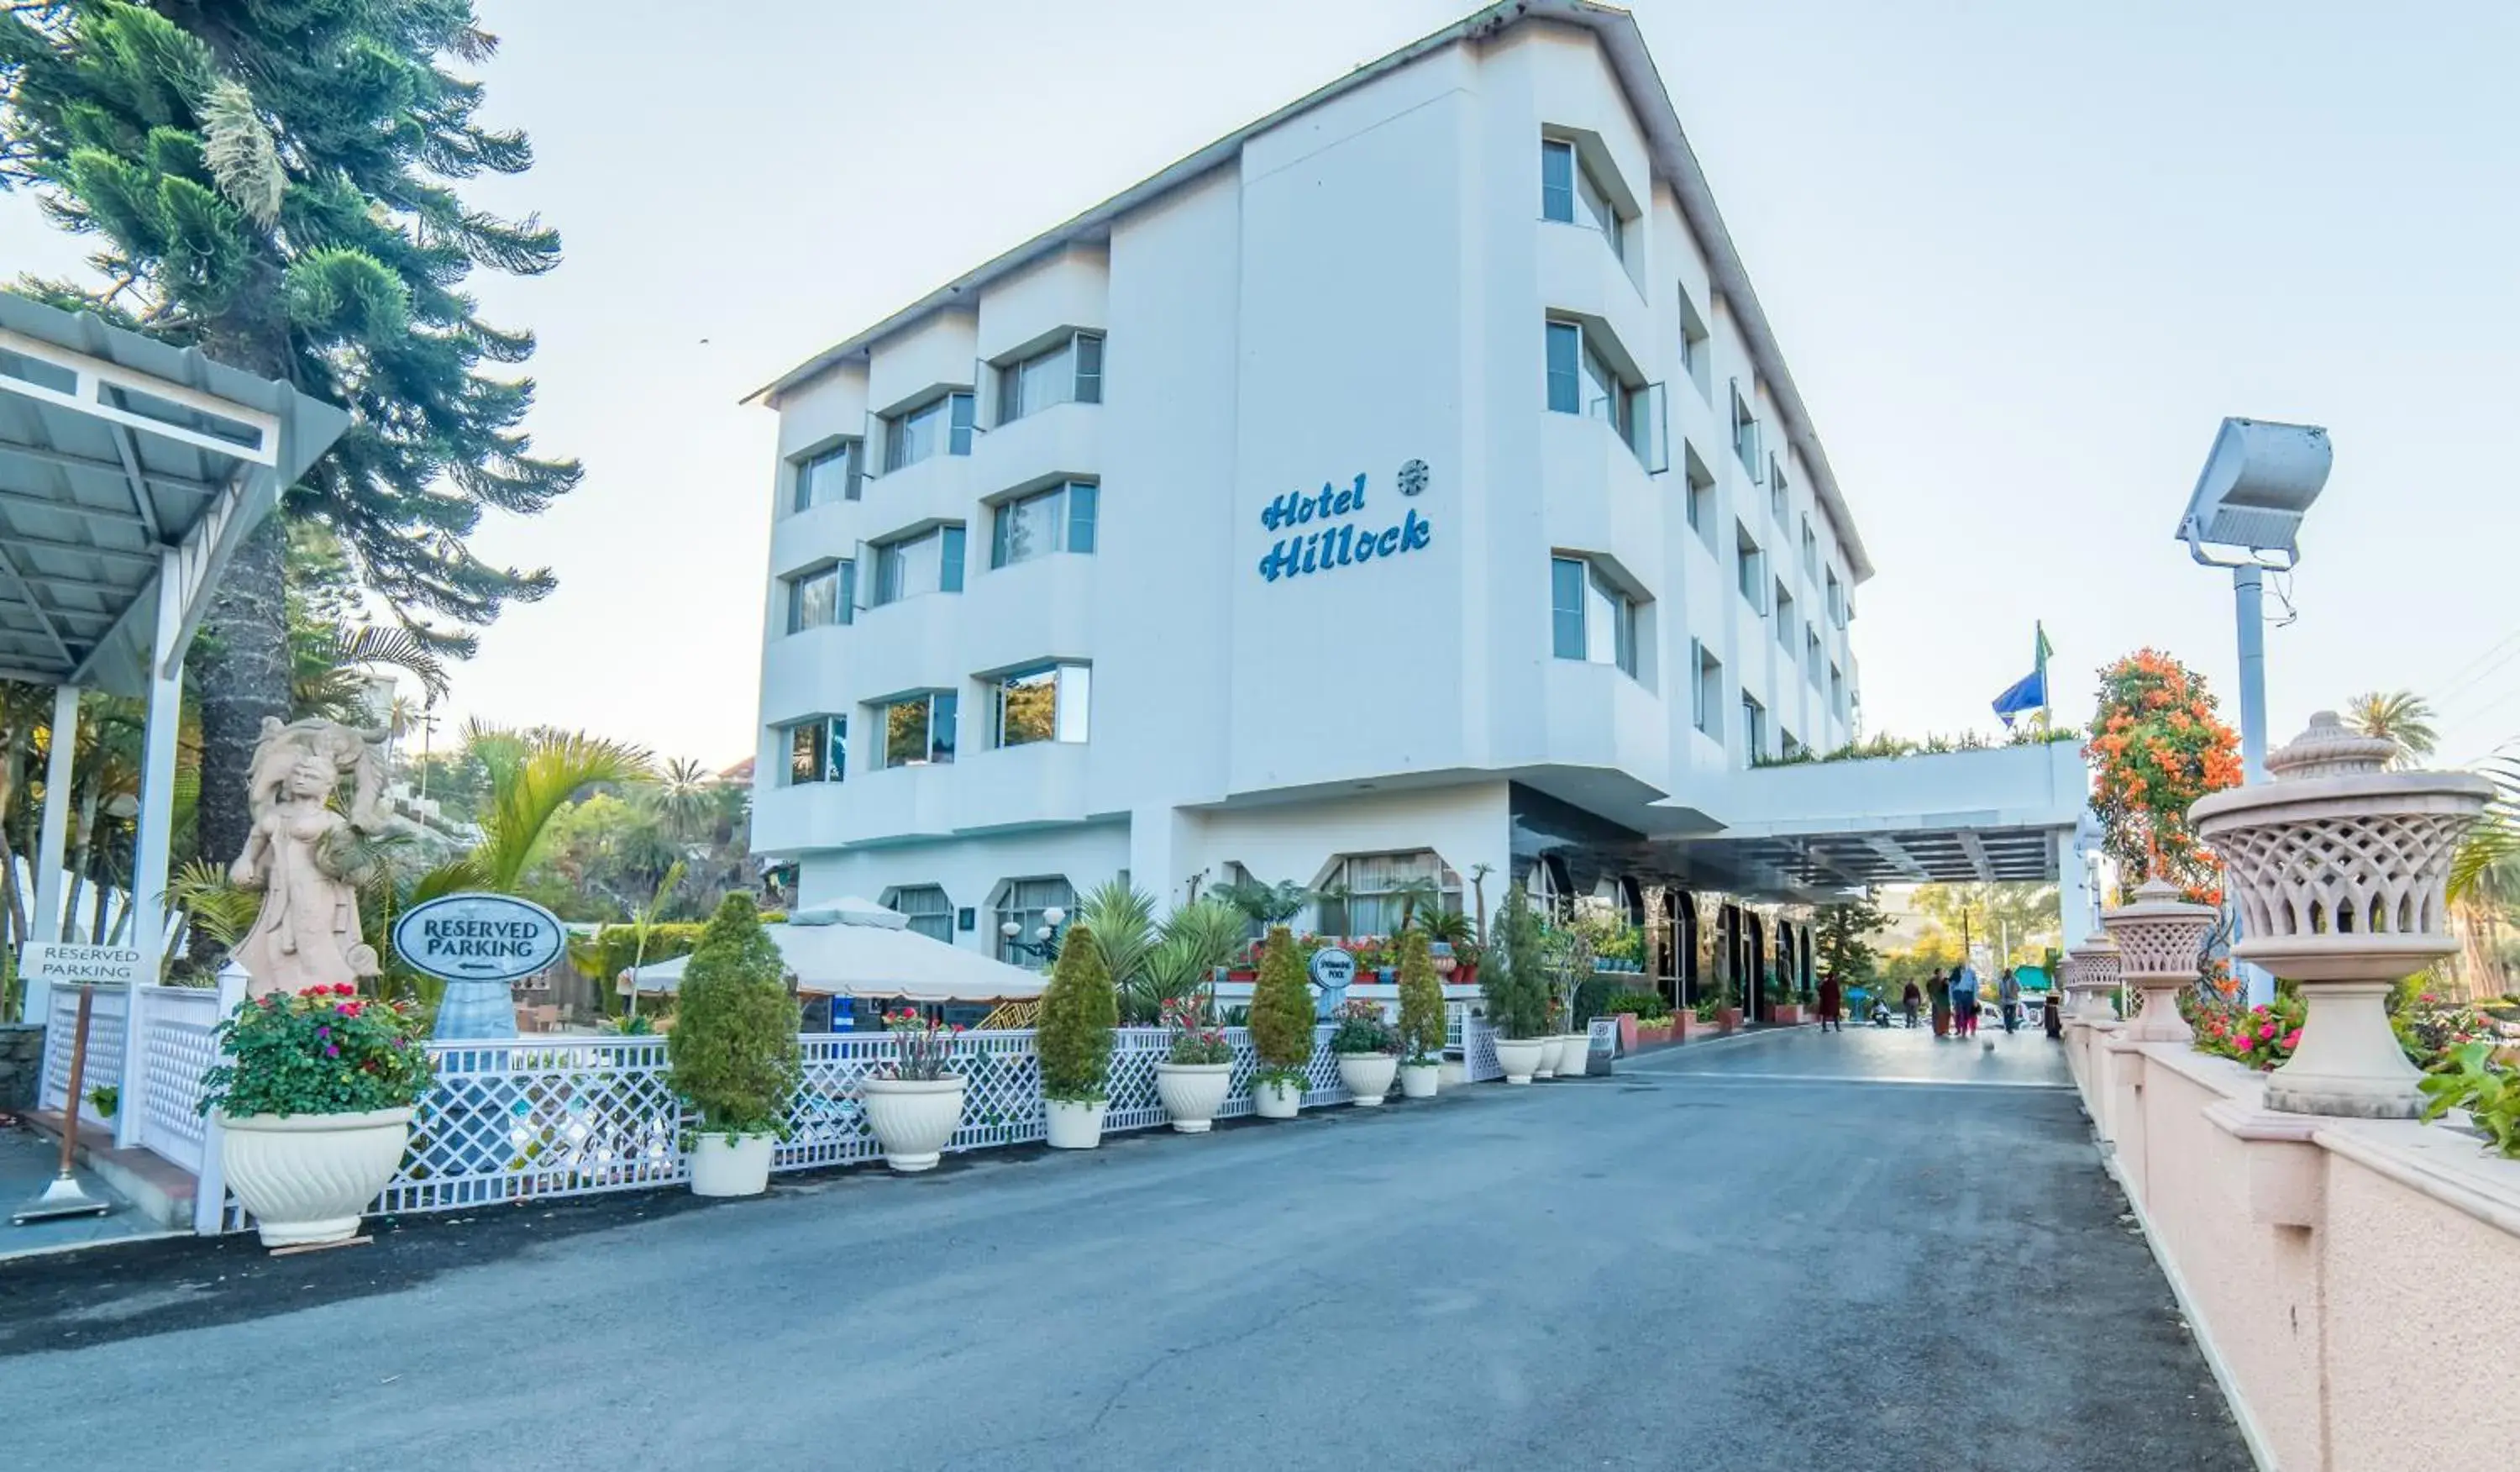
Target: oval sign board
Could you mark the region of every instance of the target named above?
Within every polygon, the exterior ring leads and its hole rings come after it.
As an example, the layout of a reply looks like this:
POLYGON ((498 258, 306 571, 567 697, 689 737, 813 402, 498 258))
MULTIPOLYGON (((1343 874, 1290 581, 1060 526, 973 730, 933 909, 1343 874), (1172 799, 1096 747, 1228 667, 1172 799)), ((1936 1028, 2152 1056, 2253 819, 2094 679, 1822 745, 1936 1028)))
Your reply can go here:
POLYGON ((1347 988, 1355 979, 1357 968, 1353 954, 1337 946, 1325 946, 1315 952, 1310 963, 1311 979, 1326 989, 1336 990, 1347 988))
POLYGON ((493 894, 454 894, 429 900, 407 911, 392 927, 393 948, 415 969, 443 980, 512 983, 542 972, 560 956, 565 943, 565 928, 549 910, 528 900, 493 894))

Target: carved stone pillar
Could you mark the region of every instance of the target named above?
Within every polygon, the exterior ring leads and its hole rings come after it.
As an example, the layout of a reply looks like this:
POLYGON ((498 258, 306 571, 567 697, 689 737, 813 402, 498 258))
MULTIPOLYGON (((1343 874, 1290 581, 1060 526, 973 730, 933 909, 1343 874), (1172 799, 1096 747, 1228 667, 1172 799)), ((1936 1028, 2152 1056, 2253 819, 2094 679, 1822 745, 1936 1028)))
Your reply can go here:
POLYGON ((2141 1006, 2121 1037, 2137 1043, 2192 1041, 2193 1033, 2176 1005, 2179 992, 2198 979, 2198 960, 2202 944, 2217 915, 2210 906, 2182 901, 2179 887, 2165 880, 2155 878, 2138 887, 2136 903, 2102 911, 2101 922, 2120 953, 2119 974, 2122 981, 2140 994, 2141 1006))

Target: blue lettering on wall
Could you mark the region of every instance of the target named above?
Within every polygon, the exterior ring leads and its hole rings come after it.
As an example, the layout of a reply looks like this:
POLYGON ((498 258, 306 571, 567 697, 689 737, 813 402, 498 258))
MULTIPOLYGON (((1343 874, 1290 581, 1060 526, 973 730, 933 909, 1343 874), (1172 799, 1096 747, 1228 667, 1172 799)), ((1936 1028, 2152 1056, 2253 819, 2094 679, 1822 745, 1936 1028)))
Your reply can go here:
MULTIPOLYGON (((1319 492, 1286 492, 1266 505, 1259 519, 1267 531, 1291 533, 1279 538, 1257 566, 1262 577, 1272 581, 1396 557, 1431 545, 1432 523, 1413 508, 1400 524, 1376 529, 1348 522, 1305 531, 1296 529, 1355 516, 1369 509, 1368 477, 1359 473, 1347 488, 1326 482, 1319 492)), ((1425 490, 1429 475, 1423 461, 1411 460, 1401 475, 1405 493, 1414 496, 1425 490)))

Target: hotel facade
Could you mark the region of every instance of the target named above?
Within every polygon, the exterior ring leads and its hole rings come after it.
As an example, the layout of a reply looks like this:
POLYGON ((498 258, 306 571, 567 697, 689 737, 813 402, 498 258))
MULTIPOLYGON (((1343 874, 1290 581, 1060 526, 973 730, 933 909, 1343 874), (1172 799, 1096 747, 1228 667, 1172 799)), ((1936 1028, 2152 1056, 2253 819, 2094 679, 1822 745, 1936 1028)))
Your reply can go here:
MULTIPOLYGON (((1421 875, 1492 910, 1512 881, 1552 899, 1598 894, 1652 929, 1655 972, 1690 993, 1710 976, 1807 969, 1807 902, 1879 877, 2054 877, 2062 848, 2045 808, 1963 851, 1902 844, 1931 813, 1821 812, 1766 778, 1836 769, 1757 764, 1851 740, 1862 709, 1854 601, 1872 571, 1858 526, 1633 21, 1622 11, 1549 2, 1495 7, 1349 74, 982 266, 785 374, 757 396, 779 415, 753 817, 754 852, 794 865, 801 903, 858 895, 900 908, 929 935, 1023 960, 999 939, 1117 875, 1170 903, 1243 875, 1335 892, 1306 923, 1349 936, 1388 930, 1396 885, 1421 875)), ((2003 756, 2045 790, 2065 780, 2046 749, 2003 756)))

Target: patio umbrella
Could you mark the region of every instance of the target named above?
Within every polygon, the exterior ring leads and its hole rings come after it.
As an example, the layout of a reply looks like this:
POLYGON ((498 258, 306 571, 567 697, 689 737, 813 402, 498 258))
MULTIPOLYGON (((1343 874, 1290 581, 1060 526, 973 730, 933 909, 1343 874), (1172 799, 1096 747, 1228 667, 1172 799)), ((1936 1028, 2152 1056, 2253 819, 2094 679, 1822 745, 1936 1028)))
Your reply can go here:
MULTIPOLYGON (((1038 974, 909 930, 904 915, 856 897, 792 913, 788 922, 764 925, 802 993, 847 997, 901 998, 919 1002, 982 1003, 1038 998, 1045 983, 1038 974)), ((674 992, 689 957, 640 967, 637 986, 642 992, 674 992)))

